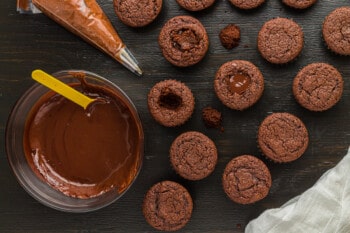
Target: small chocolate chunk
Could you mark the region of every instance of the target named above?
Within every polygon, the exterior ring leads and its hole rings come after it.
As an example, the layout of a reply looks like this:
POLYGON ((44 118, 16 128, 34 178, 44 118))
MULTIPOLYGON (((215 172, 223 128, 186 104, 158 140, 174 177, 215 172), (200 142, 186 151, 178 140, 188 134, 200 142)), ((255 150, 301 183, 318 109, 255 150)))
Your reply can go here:
POLYGON ((240 41, 240 28, 234 24, 230 24, 221 30, 221 31, 219 35, 220 40, 222 45, 227 49, 231 49, 238 46, 240 41))
POLYGON ((204 123, 206 127, 211 128, 222 128, 221 124, 222 122, 222 113, 217 110, 211 107, 207 107, 202 110, 202 118, 204 123))

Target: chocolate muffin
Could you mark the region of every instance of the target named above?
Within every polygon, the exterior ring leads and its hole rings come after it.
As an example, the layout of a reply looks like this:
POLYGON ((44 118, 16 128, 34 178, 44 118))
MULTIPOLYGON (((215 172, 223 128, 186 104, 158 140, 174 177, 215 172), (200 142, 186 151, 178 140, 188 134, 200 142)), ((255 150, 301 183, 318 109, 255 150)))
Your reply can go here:
POLYGON ((217 72, 215 78, 214 82, 214 86, 216 94, 223 104, 232 109, 239 110, 243 110, 251 106, 257 102, 262 95, 264 88, 264 80, 263 76, 258 68, 249 61, 239 60, 233 60, 222 65, 217 72))
POLYGON ((210 7, 210 6, 214 4, 215 0, 176 0, 179 5, 185 9, 191 11, 198 11, 203 10, 210 7))
POLYGON ((264 0, 230 0, 230 1, 235 7, 246 10, 253 9, 261 5, 266 1, 264 0))
POLYGON ((114 9, 116 14, 121 21, 125 24, 132 27, 140 27, 145 26, 149 24, 154 21, 161 11, 162 7, 162 0, 113 0, 114 4, 114 9))
POLYGON ((306 151, 308 144, 309 140, 308 136, 308 132, 305 126, 301 120, 295 116, 291 114, 287 113, 273 113, 264 119, 259 128, 258 133, 258 144, 263 154, 268 158, 275 162, 282 163, 289 162, 293 161, 297 159, 306 151))
POLYGON ((222 128, 221 124, 222 122, 222 113, 216 109, 215 109, 211 107, 207 107, 202 110, 202 118, 204 123, 207 128, 222 128))
POLYGON ((227 165, 224 171, 222 180, 223 188, 228 197, 233 201, 240 204, 250 204, 258 201, 264 198, 268 195, 271 185, 271 175, 269 170, 265 164, 259 159, 253 156, 249 155, 242 155, 231 160, 227 165))
POLYGON ((146 220, 151 226, 158 230, 165 231, 175 231, 180 229, 184 227, 187 223, 190 220, 193 208, 193 204, 192 199, 188 191, 181 185, 175 182, 169 181, 164 181, 156 184, 150 188, 146 195, 144 199, 143 206, 143 213, 146 220))
POLYGON ((292 20, 284 18, 275 18, 265 23, 259 32, 258 37, 258 49, 263 57, 268 61, 275 64, 282 64, 287 63, 293 60, 301 53, 303 46, 303 32, 300 26, 292 20))
POLYGON ((350 16, 349 18, 350 12, 350 6, 345 6, 336 9, 329 14, 325 19, 323 25, 322 34, 323 32, 323 37, 329 49, 336 53, 341 55, 345 55, 350 56, 350 16))
POLYGON ((297 75, 294 79, 293 84, 293 93, 295 98, 301 106, 312 111, 324 111, 329 109, 335 105, 340 99, 342 95, 343 89, 343 80, 341 75, 337 69, 332 66, 328 64, 322 63, 313 63, 303 68, 297 75))
POLYGON ((234 24, 230 24, 228 25, 220 31, 219 37, 222 45, 227 49, 231 49, 238 46, 239 45, 240 37, 240 28, 234 24))
POLYGON ((282 0, 283 3, 293 8, 298 9, 305 9, 311 6, 317 2, 317 0, 282 0))
POLYGON ((156 121, 162 125, 168 127, 173 127, 178 126, 186 122, 191 116, 193 112, 195 103, 194 101, 194 97, 191 91, 185 84, 175 80, 166 80, 158 83, 152 87, 148 95, 148 107, 151 114, 156 121))
POLYGON ((202 60, 206 53, 208 49, 209 45, 209 41, 206 30, 202 24, 196 19, 190 16, 176 16, 168 21, 163 27, 160 32, 158 40, 163 56, 171 63, 176 66, 182 67, 186 67, 191 66, 197 63, 202 60))
POLYGON ((191 180, 199 180, 204 178, 210 175, 214 170, 217 163, 218 156, 216 147, 213 141, 203 134, 199 132, 191 131, 182 134, 175 139, 171 146, 170 151, 170 160, 173 167, 176 172, 181 176, 186 179, 191 180))

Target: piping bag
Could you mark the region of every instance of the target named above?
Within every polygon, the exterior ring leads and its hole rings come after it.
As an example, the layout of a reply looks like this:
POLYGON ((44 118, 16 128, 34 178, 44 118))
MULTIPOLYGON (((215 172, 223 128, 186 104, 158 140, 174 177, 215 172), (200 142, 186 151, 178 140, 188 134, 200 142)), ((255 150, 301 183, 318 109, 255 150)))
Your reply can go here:
POLYGON ((137 61, 125 45, 110 22, 106 15, 95 0, 17 0, 17 10, 21 13, 40 13, 40 11, 73 33, 79 36, 83 39, 112 57, 138 76, 142 75, 142 71, 138 65, 137 61))

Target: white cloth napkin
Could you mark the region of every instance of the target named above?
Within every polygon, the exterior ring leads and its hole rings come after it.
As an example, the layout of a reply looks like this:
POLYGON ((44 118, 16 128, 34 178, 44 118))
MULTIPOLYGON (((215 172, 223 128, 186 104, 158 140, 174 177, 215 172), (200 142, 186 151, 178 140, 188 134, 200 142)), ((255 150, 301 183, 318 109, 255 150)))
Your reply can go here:
POLYGON ((276 209, 270 209, 265 211, 257 218, 251 221, 245 229, 245 233, 350 233, 350 147, 347 155, 333 168, 329 170, 309 189, 302 194, 290 200, 281 207, 276 209))

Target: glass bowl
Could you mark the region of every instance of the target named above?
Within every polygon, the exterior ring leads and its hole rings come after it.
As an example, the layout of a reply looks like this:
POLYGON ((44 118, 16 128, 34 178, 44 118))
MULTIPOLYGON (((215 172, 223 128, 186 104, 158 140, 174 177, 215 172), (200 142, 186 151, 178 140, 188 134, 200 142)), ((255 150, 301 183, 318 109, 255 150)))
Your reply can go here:
POLYGON ((34 104, 45 94, 50 91, 45 87, 36 83, 25 92, 16 103, 9 117, 6 128, 6 150, 9 163, 20 185, 34 198, 43 204, 54 209, 66 212, 77 212, 77 213, 94 211, 112 203, 121 197, 131 186, 137 177, 142 166, 144 149, 144 136, 141 122, 134 105, 130 99, 118 86, 104 78, 93 73, 81 70, 68 70, 55 73, 52 75, 66 83, 80 83, 75 77, 79 76, 83 74, 87 83, 104 87, 118 94, 122 102, 127 106, 134 117, 139 136, 139 143, 137 163, 136 167, 137 171, 132 178, 130 183, 122 192, 118 192, 116 189, 112 189, 98 196, 84 199, 77 198, 68 196, 53 188, 37 175, 29 165, 24 152, 24 131, 27 118, 34 104))

